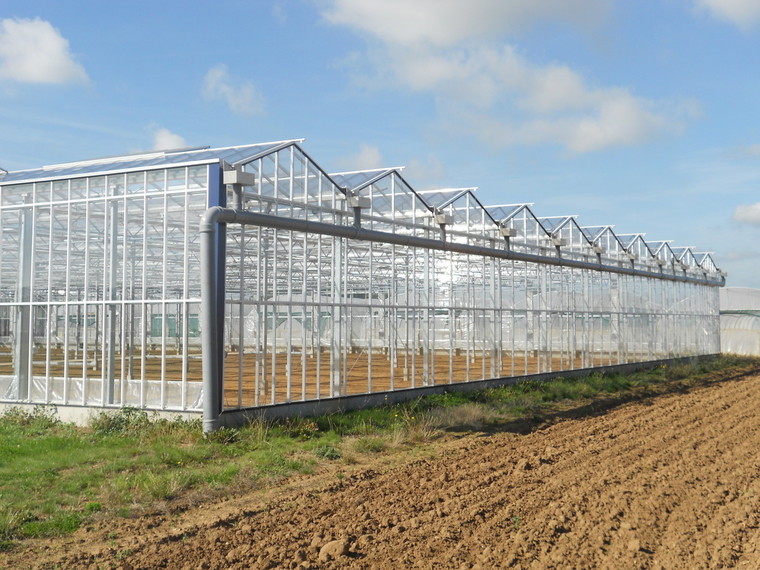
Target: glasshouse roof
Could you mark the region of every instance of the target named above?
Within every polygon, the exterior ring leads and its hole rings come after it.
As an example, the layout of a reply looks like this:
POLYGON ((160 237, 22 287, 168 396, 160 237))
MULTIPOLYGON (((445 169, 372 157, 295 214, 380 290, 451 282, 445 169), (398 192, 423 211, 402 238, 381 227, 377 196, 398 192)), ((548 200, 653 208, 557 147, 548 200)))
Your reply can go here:
POLYGON ((368 185, 399 170, 395 168, 384 168, 380 169, 375 169, 329 174, 333 181, 339 186, 354 191, 358 191, 368 185))
POLYGON ((539 219, 540 222, 543 226, 549 233, 553 233, 557 231, 567 224, 577 216, 554 216, 552 217, 543 217, 539 219))
POLYGON ((446 239, 494 245, 503 237, 507 240, 503 246, 528 253, 596 260, 595 255, 607 255, 605 263, 628 265, 631 261, 668 263, 678 261, 699 273, 718 272, 711 256, 696 253, 692 247, 671 247, 667 241, 645 241, 640 233, 616 234, 609 225, 581 226, 574 216, 537 215, 532 203, 485 205, 474 195, 475 187, 417 190, 401 176, 402 167, 384 168, 329 174, 310 158, 301 147, 303 138, 271 142, 215 148, 204 147, 157 151, 57 164, 33 169, 0 173, 0 184, 9 204, 17 204, 9 187, 27 183, 98 176, 171 167, 220 164, 226 169, 235 168, 263 173, 253 185, 245 188, 243 196, 266 196, 271 203, 287 200, 271 211, 281 215, 294 215, 293 205, 305 201, 314 212, 315 205, 330 204, 332 213, 349 206, 336 206, 336 197, 343 200, 345 191, 364 199, 355 203, 367 208, 373 228, 383 231, 426 234, 432 225, 450 226, 446 239), (318 188, 308 180, 321 176, 318 188), (263 172, 257 163, 267 163, 263 172), (282 184, 287 176, 292 183, 282 184))
POLYGON ((533 204, 511 204, 509 205, 501 205, 487 206, 486 209, 492 217, 500 223, 508 221, 511 217, 524 208, 528 207, 533 204))
POLYGON ((448 206, 469 192, 476 190, 476 188, 455 188, 450 189, 440 189, 421 191, 419 193, 430 206, 441 209, 448 206))
POLYGON ((611 226, 586 226, 581 228, 582 232, 587 238, 591 243, 597 239, 607 230, 611 229, 611 226))
POLYGON ((301 141, 301 139, 217 148, 202 147, 150 152, 128 155, 100 158, 45 166, 35 169, 8 172, 6 176, 0 179, 0 184, 23 182, 54 178, 76 177, 118 171, 142 170, 152 167, 162 167, 170 165, 214 163, 222 161, 232 164, 248 162, 262 156, 301 141))

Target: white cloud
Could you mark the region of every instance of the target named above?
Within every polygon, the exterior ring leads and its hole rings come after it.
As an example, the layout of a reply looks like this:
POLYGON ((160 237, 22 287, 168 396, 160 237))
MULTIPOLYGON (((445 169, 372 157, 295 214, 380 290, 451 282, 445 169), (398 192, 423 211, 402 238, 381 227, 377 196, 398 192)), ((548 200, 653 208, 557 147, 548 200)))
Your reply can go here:
POLYGON ((481 0, 382 0, 334 0, 325 14, 326 19, 333 24, 346 25, 368 32, 382 41, 401 45, 426 44, 442 47, 452 46, 470 38, 496 37, 510 33, 518 33, 528 27, 544 21, 561 21, 585 27, 595 25, 603 19, 612 4, 612 0, 481 0))
POLYGON ((438 182, 445 178, 445 167, 442 161, 433 155, 429 155, 424 159, 412 159, 406 166, 403 172, 403 176, 417 189, 421 189, 425 187, 437 186, 436 182, 438 182))
POLYGON ((356 153, 350 156, 338 161, 340 168, 347 170, 369 170, 383 167, 383 158, 378 148, 374 146, 362 143, 356 153))
MULTIPOLYGON (((436 182, 444 178, 445 170, 444 164, 436 157, 431 154, 423 159, 413 159, 404 165, 395 165, 403 168, 403 175, 416 189, 437 186, 436 182)), ((338 168, 344 171, 367 170, 372 170, 390 167, 378 148, 369 144, 361 143, 355 153, 337 160, 336 163, 338 168)))
POLYGON ((701 8, 707 11, 717 18, 725 21, 743 30, 748 30, 754 27, 760 20, 760 0, 697 0, 697 5, 701 8))
POLYGON ((39 19, 2 19, 0 23, 0 80, 8 80, 24 83, 62 84, 66 83, 87 82, 88 78, 84 68, 74 60, 69 50, 69 43, 49 22, 39 19))
POLYGON ((184 138, 172 132, 165 128, 157 128, 153 134, 153 150, 166 150, 183 148, 188 146, 184 138))
POLYGON ((283 24, 287 23, 288 19, 288 14, 282 1, 281 0, 277 0, 272 4, 271 13, 275 21, 279 24, 283 24))
MULTIPOLYGON (((573 152, 580 153, 643 143, 669 133, 677 132, 683 127, 680 119, 667 117, 654 102, 636 97, 623 87, 598 88, 590 86, 582 76, 568 67, 560 65, 541 66, 530 63, 509 45, 498 48, 482 46, 441 51, 423 50, 412 52, 389 48, 383 61, 391 67, 386 72, 407 87, 417 91, 428 91, 436 96, 442 121, 449 128, 472 135, 488 143, 502 146, 521 144, 558 144, 573 152)), ((674 113, 678 118, 694 116, 697 112, 691 103, 678 105, 674 113)))
POLYGON ((735 221, 752 225, 760 225, 760 203, 749 205, 740 205, 736 207, 733 214, 733 218, 735 221))
POLYGON ((413 2, 402 0, 335 0, 326 15, 329 21, 369 33, 379 40, 357 66, 363 74, 368 67, 377 74, 376 80, 366 82, 377 87, 397 86, 433 95, 437 106, 439 123, 444 129, 466 133, 490 144, 506 145, 527 144, 555 144, 577 153, 638 144, 681 130, 683 118, 695 115, 689 104, 678 104, 673 118, 665 112, 662 104, 636 96, 624 87, 594 87, 579 73, 566 65, 538 65, 531 62, 512 45, 489 40, 546 20, 588 25, 602 19, 610 3, 601 0, 588 3, 577 0, 519 0, 512 2, 497 0, 421 0, 413 2))
POLYGON ((722 259, 730 262, 743 261, 760 257, 760 252, 751 250, 749 251, 735 251, 726 253, 721 256, 722 259))
POLYGON ((640 144, 654 138, 667 127, 662 118, 649 112, 634 101, 621 100, 611 100, 589 116, 560 118, 554 120, 536 119, 520 123, 497 121, 488 114, 475 114, 467 116, 465 121, 456 121, 462 131, 476 136, 487 143, 499 146, 521 145, 558 144, 575 153, 583 153, 618 147, 640 144))
POLYGON ((206 100, 221 100, 225 102, 233 113, 246 116, 260 115, 264 113, 264 106, 263 97, 252 83, 239 80, 230 76, 227 66, 223 64, 218 64, 210 69, 206 74, 203 81, 203 95, 206 100))

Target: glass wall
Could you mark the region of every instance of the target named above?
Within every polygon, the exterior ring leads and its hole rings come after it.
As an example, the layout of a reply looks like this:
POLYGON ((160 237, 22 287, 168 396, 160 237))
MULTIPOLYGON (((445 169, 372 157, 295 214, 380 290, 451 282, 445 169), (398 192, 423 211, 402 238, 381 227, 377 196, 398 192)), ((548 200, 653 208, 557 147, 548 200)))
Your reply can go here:
POLYGON ((257 226, 227 227, 224 396, 226 410, 358 394, 719 352, 716 286, 696 282, 707 276, 696 266, 682 276, 690 282, 661 278, 677 276, 674 269, 667 273, 640 249, 633 257, 605 226, 590 239, 572 218, 538 220, 527 207, 483 208, 469 189, 417 193, 395 170, 344 173, 328 176, 314 168, 295 145, 246 166, 258 182, 245 190, 245 207, 252 211, 361 227, 371 230, 539 255, 552 264, 446 251, 257 226), (562 266, 561 258, 596 262, 602 270, 562 266), (499 214, 503 217, 507 232, 500 231, 499 214), (632 267, 641 275, 625 274, 632 267))
POLYGON ((1 399, 88 406, 109 405, 181 410, 199 407, 201 376, 199 322, 200 275, 198 221, 207 204, 208 166, 199 165, 3 186, 0 207, 0 389, 1 399))

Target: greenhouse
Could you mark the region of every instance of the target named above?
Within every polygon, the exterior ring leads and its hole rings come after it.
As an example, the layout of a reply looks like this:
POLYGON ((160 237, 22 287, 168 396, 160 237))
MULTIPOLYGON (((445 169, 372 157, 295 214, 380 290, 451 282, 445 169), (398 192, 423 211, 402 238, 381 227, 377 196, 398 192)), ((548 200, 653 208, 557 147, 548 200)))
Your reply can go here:
POLYGON ((721 351, 725 353, 749 356, 760 356, 760 289, 741 287, 724 287, 720 292, 721 351))
POLYGON ((82 407, 131 407, 213 415, 272 406, 459 383, 720 352, 718 290, 726 279, 709 254, 648 240, 641 234, 617 235, 611 226, 584 226, 576 216, 543 216, 533 204, 484 205, 473 188, 417 190, 405 179, 401 168, 329 174, 310 158, 298 140, 230 147, 185 149, 62 164, 0 174, 0 402, 82 407))

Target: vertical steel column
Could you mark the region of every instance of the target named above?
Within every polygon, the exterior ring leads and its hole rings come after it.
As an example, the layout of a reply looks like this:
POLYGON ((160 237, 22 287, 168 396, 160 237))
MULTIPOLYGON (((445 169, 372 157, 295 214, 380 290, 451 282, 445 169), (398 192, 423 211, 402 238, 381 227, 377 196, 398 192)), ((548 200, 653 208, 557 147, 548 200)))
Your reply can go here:
POLYGON ((425 321, 421 331, 422 338, 423 378, 423 386, 431 385, 433 382, 430 366, 431 353, 430 346, 430 332, 431 326, 434 326, 434 318, 431 318, 431 312, 434 316, 434 309, 432 309, 433 300, 431 299, 432 287, 432 280, 430 279, 431 267, 431 250, 424 250, 423 264, 423 284, 424 298, 420 299, 421 311, 421 315, 424 315, 425 321))
POLYGON ((341 393, 342 349, 342 325, 341 310, 342 306, 341 283, 343 274, 342 259, 342 242, 336 238, 331 239, 332 255, 331 271, 332 275, 331 284, 331 297, 332 315, 330 347, 330 397, 338 397, 341 393))
POLYGON ((24 200, 25 206, 19 210, 19 245, 18 273, 19 277, 17 293, 17 314, 15 332, 14 363, 14 373, 18 380, 18 401, 27 401, 30 396, 30 367, 31 343, 30 334, 31 298, 33 227, 31 198, 27 195, 24 200))
POLYGON ((107 386, 106 395, 106 403, 114 404, 115 388, 114 384, 115 374, 115 355, 117 308, 115 301, 115 291, 117 286, 118 250, 118 200, 114 199, 110 203, 110 248, 110 261, 108 268, 104 267, 104 271, 109 271, 109 288, 107 302, 107 319, 106 323, 107 331, 104 337, 104 342, 107 343, 105 364, 106 372, 104 380, 107 386))
MULTIPOLYGON (((300 308, 302 321, 301 326, 301 352, 300 356, 301 374, 301 400, 307 400, 307 326, 308 320, 307 316, 308 310, 307 301, 308 281, 307 276, 309 259, 308 234, 304 233, 302 237, 302 274, 301 287, 302 287, 300 308)), ((304 192, 308 194, 307 180, 304 180, 304 192)), ((312 319, 312 329, 314 325, 314 321, 312 319)))
POLYGON ((375 327, 374 324, 374 309, 375 305, 373 300, 376 296, 373 280, 373 264, 374 252, 373 245, 370 241, 368 244, 368 277, 367 298, 369 306, 366 329, 368 362, 367 363, 367 392, 371 394, 373 389, 372 382, 372 375, 373 339, 375 327))
MULTIPOLYGON (((292 232, 288 232, 287 237, 287 245, 288 249, 287 258, 287 276, 285 280, 287 287, 286 300, 287 298, 287 322, 285 328, 285 333, 287 337, 285 345, 286 349, 286 361, 285 365, 286 387, 286 402, 292 401, 293 361, 292 357, 293 351, 292 341, 293 333, 293 253, 294 241, 292 232)), ((291 182, 291 195, 292 193, 292 169, 290 174, 291 182)))
POLYGON ((148 241, 147 237, 148 217, 147 175, 146 171, 143 175, 142 189, 143 187, 142 206, 142 213, 143 211, 141 230, 142 231, 141 256, 141 273, 140 280, 141 284, 140 299, 140 341, 141 345, 140 356, 140 408, 146 407, 147 383, 147 360, 148 344, 147 339, 149 332, 149 319, 152 315, 147 302, 148 296, 148 271, 147 267, 148 257, 148 241))
POLYGON ((455 335, 456 327, 455 323, 456 313, 455 305, 453 269, 454 263, 454 252, 448 252, 448 330, 449 346, 448 365, 449 369, 448 374, 448 383, 453 383, 454 377, 454 355, 456 350, 455 345, 455 335))
POLYGON ((391 247, 391 261, 390 288, 388 304, 388 321, 389 325, 388 340, 390 364, 391 369, 390 386, 391 391, 395 389, 396 373, 396 368, 398 365, 398 349, 400 341, 400 336, 398 331, 399 315, 398 309, 399 301, 396 246, 392 243, 391 247))
MULTIPOLYGON (((261 302, 265 299, 265 286, 267 273, 266 268, 266 257, 262 255, 264 248, 264 227, 255 227, 256 257, 256 279, 255 292, 256 328, 254 348, 255 352, 254 389, 254 405, 259 406, 266 383, 266 311, 261 302)), ((259 193, 262 193, 263 175, 263 161, 260 157, 256 162, 256 187, 259 193)))
POLYGON ((488 259, 491 281, 490 290, 491 298, 487 311, 489 314, 489 328, 491 339, 492 360, 489 374, 492 377, 498 377, 502 376, 503 361, 503 332, 502 328, 504 303, 503 302, 503 282, 501 273, 504 261, 496 258, 488 259))
MULTIPOLYGON (((46 345, 45 354, 45 397, 44 401, 47 403, 51 402, 52 396, 52 388, 51 367, 53 343, 52 340, 52 330, 53 326, 57 326, 57 309, 54 310, 52 304, 52 287, 54 241, 53 232, 55 212, 55 206, 51 205, 49 212, 48 243, 47 260, 47 279, 46 277, 47 289, 46 298, 48 311, 45 338, 46 345)), ((0 235, 0 243, 2 243, 2 239, 0 235)))
MULTIPOLYGON (((245 350, 244 327, 245 289, 245 277, 244 266, 245 250, 246 226, 241 225, 238 229, 239 233, 238 270, 238 337, 237 342, 238 348, 237 369, 237 403, 238 407, 243 407, 243 375, 245 350)), ((239 191, 241 195, 243 191, 241 187, 239 191)))
MULTIPOLYGON (((323 263, 322 258, 323 242, 326 236, 316 235, 317 242, 316 279, 316 288, 314 296, 316 305, 315 306, 313 322, 312 326, 316 328, 316 398, 321 399, 321 389, 322 375, 321 371, 322 357, 322 330, 321 330, 323 306, 322 301, 322 271, 323 263)), ((321 182, 322 180, 320 176, 320 196, 321 194, 321 182)))
POLYGON ((510 375, 515 376, 515 350, 516 330, 515 326, 516 322, 516 318, 515 273, 515 260, 509 260, 510 286, 510 304, 509 319, 510 327, 508 332, 510 339, 510 375))
POLYGON ((168 307, 167 303, 168 291, 167 287, 168 275, 168 264, 164 261, 168 258, 169 252, 168 242, 169 234, 168 218, 169 216, 169 199, 166 190, 168 187, 168 173, 164 169, 163 176, 163 185, 164 191, 162 203, 162 208, 163 218, 161 226, 162 236, 162 254, 164 262, 162 265, 161 278, 161 353, 160 380, 160 407, 164 410, 167 406, 167 380, 166 375, 167 369, 166 365, 167 355, 168 319, 168 307))
MULTIPOLYGON (((132 297, 127 295, 127 282, 131 291, 132 281, 127 279, 128 272, 127 268, 129 259, 131 262, 131 255, 128 254, 128 243, 129 239, 128 228, 128 211, 126 195, 123 199, 122 217, 123 233, 123 238, 121 264, 122 270, 121 301, 120 305, 121 317, 120 344, 120 363, 119 367, 120 383, 120 394, 119 398, 122 403, 126 402, 128 378, 127 367, 127 352, 131 360, 132 346, 128 336, 132 328, 132 305, 125 302, 132 297)), ((185 234, 187 237, 187 223, 185 223, 185 234)), ((185 257, 186 263, 188 259, 187 252, 185 257)))
MULTIPOLYGON (((217 224, 213 214, 219 210, 205 213, 200 228, 201 272, 201 330, 203 346, 212 350, 204 350, 202 362, 203 378, 203 432, 207 433, 220 428, 219 416, 222 409, 223 369, 223 337, 219 333, 223 331, 224 317, 224 298, 225 250, 226 228, 225 224, 217 224)), ((209 165, 208 207, 224 206, 226 199, 221 179, 222 173, 219 165, 209 165)))

